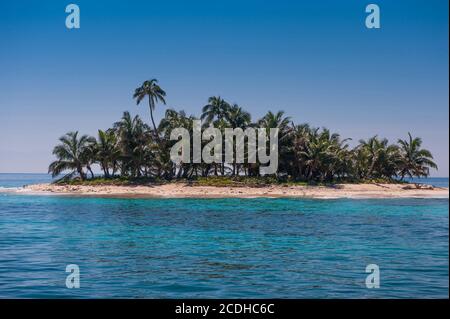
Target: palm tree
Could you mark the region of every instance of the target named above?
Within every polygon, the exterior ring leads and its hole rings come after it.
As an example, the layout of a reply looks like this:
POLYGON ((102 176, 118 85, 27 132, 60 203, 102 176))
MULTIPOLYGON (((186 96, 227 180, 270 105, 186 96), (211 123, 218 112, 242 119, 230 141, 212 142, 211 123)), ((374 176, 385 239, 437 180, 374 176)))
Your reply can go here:
POLYGON ((302 155, 306 148, 309 142, 310 137, 313 131, 313 129, 307 124, 294 125, 292 122, 292 132, 290 144, 290 151, 292 159, 292 162, 287 164, 287 166, 285 169, 287 173, 291 175, 296 179, 306 179, 306 166, 303 160, 302 155))
POLYGON ((92 143, 95 143, 95 139, 86 135, 83 135, 78 139, 78 131, 75 132, 70 132, 58 139, 62 142, 53 149, 53 153, 57 158, 57 160, 51 163, 48 170, 52 175, 54 177, 65 171, 69 170, 71 172, 64 177, 71 177, 77 173, 83 181, 86 179, 86 175, 82 168, 89 163, 89 148, 92 143))
POLYGON ((224 118, 226 113, 227 113, 228 108, 230 107, 228 103, 219 96, 215 97, 215 96, 208 98, 208 104, 203 107, 202 110, 201 120, 205 120, 205 124, 211 124, 211 122, 215 119, 220 120, 224 118))
POLYGON ((192 122, 195 118, 191 116, 187 117, 185 112, 182 110, 178 112, 173 109, 166 109, 165 116, 160 122, 158 129, 161 132, 163 132, 163 136, 168 139, 170 138, 170 134, 173 129, 181 127, 185 128, 189 130, 192 128, 192 122))
MULTIPOLYGON (((174 165, 170 168, 168 167, 168 163, 173 163, 166 157, 170 157, 170 147, 174 145, 176 141, 170 141, 170 135, 173 130, 177 128, 186 128, 190 133, 193 129, 193 121, 198 119, 191 115, 189 118, 183 110, 178 112, 172 109, 167 109, 165 115, 166 116, 162 119, 158 128, 163 134, 164 141, 164 145, 159 145, 160 148, 163 147, 165 151, 165 155, 162 157, 161 162, 165 161, 166 173, 170 178, 174 176, 186 178, 192 177, 193 174, 196 173, 199 164, 189 163, 180 163, 180 165, 174 165)), ((191 135, 190 146, 189 154, 192 154, 193 140, 191 135)), ((190 155, 191 161, 192 159, 192 155, 190 155)))
POLYGON ((307 124, 302 124, 297 126, 293 125, 292 131, 290 135, 291 140, 288 154, 292 154, 293 158, 291 162, 288 162, 286 170, 294 175, 298 179, 311 181, 315 180, 322 181, 331 181, 335 178, 339 178, 349 174, 349 164, 347 163, 350 159, 351 152, 348 150, 349 146, 346 142, 350 139, 341 139, 340 135, 336 133, 331 133, 329 129, 323 128, 321 131, 317 128, 312 128, 307 124))
MULTIPOLYGON (((201 117, 203 127, 213 125, 224 134, 226 128, 240 129, 253 128, 263 128, 268 134, 271 128, 278 128, 278 152, 279 156, 277 178, 304 181, 320 181, 380 179, 390 179, 398 177, 428 176, 431 168, 437 168, 429 151, 421 148, 422 140, 408 133, 409 139, 399 140, 397 144, 389 144, 388 140, 374 136, 366 140, 360 140, 360 144, 351 150, 345 139, 325 128, 320 129, 311 127, 307 124, 295 125, 282 111, 276 112, 269 111, 257 123, 252 123, 250 114, 236 104, 231 105, 219 96, 213 96, 208 99, 208 104, 203 107, 201 117)), ((153 117, 153 112, 158 101, 164 103, 166 94, 157 83, 156 78, 145 82, 135 90, 133 97, 139 105, 147 96, 153 130, 137 116, 132 117, 129 112, 124 112, 121 121, 114 123, 114 127, 105 131, 99 130, 97 140, 86 135, 79 137, 77 132, 70 132, 60 138, 60 144, 54 148, 53 153, 58 159, 49 165, 49 171, 54 177, 65 171, 70 171, 65 177, 72 177, 78 175, 83 181, 89 172, 93 178, 92 164, 99 164, 106 178, 120 171, 121 176, 135 178, 144 177, 157 177, 168 180, 174 178, 191 178, 195 176, 227 175, 231 172, 232 177, 238 175, 243 171, 247 176, 259 176, 259 163, 248 163, 249 151, 253 146, 244 148, 244 163, 237 163, 234 157, 232 166, 224 163, 192 163, 193 155, 190 162, 177 165, 170 160, 170 149, 177 142, 170 140, 170 134, 174 128, 182 127, 192 132, 194 116, 187 116, 185 112, 168 109, 157 127, 153 117)), ((226 150, 230 146, 235 150, 239 144, 237 140, 222 139, 222 149, 226 150)), ((209 141, 202 141, 202 145, 206 145, 209 141)), ((191 135, 191 149, 193 146, 193 139, 191 135)))
POLYGON ((157 83, 159 82, 155 79, 151 79, 153 80, 148 80, 144 82, 141 86, 135 89, 133 96, 136 100, 138 106, 142 100, 147 96, 148 97, 150 113, 152 123, 154 128, 155 136, 158 136, 158 132, 154 120, 153 116, 153 112, 155 109, 157 102, 161 102, 166 105, 165 99, 166 93, 157 83))
POLYGON ((366 166, 364 175, 361 177, 368 178, 384 178, 382 177, 390 178, 396 175, 399 160, 398 145, 389 145, 387 138, 379 139, 376 135, 366 140, 360 140, 360 144, 357 148, 357 151, 361 152, 358 156, 359 159, 364 161, 366 166))
POLYGON ((106 178, 110 177, 109 169, 112 168, 114 173, 117 161, 120 155, 120 151, 117 146, 117 138, 114 130, 112 129, 105 130, 107 131, 98 130, 98 139, 96 143, 96 158, 99 163, 101 168, 103 171, 106 178))
POLYGON ((236 104, 234 104, 228 108, 227 111, 224 116, 226 121, 230 124, 231 128, 240 128, 244 129, 250 125, 251 121, 251 117, 250 113, 244 110, 243 108, 236 104))
POLYGON ((399 139, 398 142, 400 146, 400 170, 399 174, 403 180, 406 175, 412 178, 413 176, 422 177, 427 177, 429 174, 429 169, 433 168, 437 169, 437 165, 433 161, 433 157, 430 151, 425 149, 421 149, 422 141, 420 137, 413 138, 411 134, 408 132, 409 140, 403 140, 399 139))
POLYGON ((327 145, 326 156, 327 162, 323 164, 321 169, 322 179, 323 180, 331 181, 333 178, 338 177, 347 173, 348 169, 346 165, 346 161, 349 155, 348 149, 349 145, 346 143, 351 139, 341 139, 340 135, 336 133, 331 134, 329 130, 324 128, 321 135, 321 141, 327 145))
POLYGON ((132 118, 129 112, 124 112, 121 121, 114 123, 114 128, 118 137, 118 145, 121 155, 121 168, 122 174, 129 174, 134 177, 138 177, 141 176, 142 170, 141 170, 144 164, 152 164, 148 162, 150 149, 149 148, 149 144, 153 142, 149 133, 149 127, 141 120, 139 116, 132 118))
MULTIPOLYGON (((236 104, 232 104, 234 105, 228 107, 224 115, 225 124, 224 126, 230 127, 234 129, 239 128, 244 130, 251 125, 251 117, 250 113, 244 110, 243 108, 236 104)), ((236 152, 233 152, 234 155, 232 167, 232 175, 235 176, 238 172, 240 165, 236 163, 236 152)), ((234 150, 234 140, 232 146, 234 150)), ((222 142, 227 143, 225 140, 222 142)), ((225 150, 225 144, 223 148, 225 150)), ((237 150, 237 144, 236 147, 237 150)))
POLYGON ((309 181, 320 177, 322 181, 324 178, 324 170, 325 166, 329 164, 332 154, 332 143, 330 143, 329 131, 324 129, 324 132, 320 133, 318 128, 315 129, 311 130, 306 144, 304 150, 299 153, 306 168, 306 176, 309 181))
POLYGON ((287 133, 290 128, 291 117, 286 117, 284 116, 285 112, 283 111, 279 111, 276 113, 271 112, 273 111, 268 111, 264 117, 258 121, 258 123, 260 127, 269 129, 272 128, 278 128, 279 130, 279 134, 280 138, 285 133, 287 133))
MULTIPOLYGON (((270 128, 278 128, 278 150, 281 168, 286 166, 287 153, 290 151, 290 135, 292 131, 292 127, 290 125, 291 121, 291 117, 286 117, 284 111, 279 111, 276 113, 271 112, 273 111, 268 111, 263 118, 262 118, 257 122, 257 126, 266 129, 266 136, 268 137, 270 133, 270 128)), ((254 175, 259 163, 256 163, 256 165, 251 165, 251 175, 254 175)), ((270 140, 266 139, 267 143, 270 140)), ((257 172, 256 175, 260 175, 257 172)))

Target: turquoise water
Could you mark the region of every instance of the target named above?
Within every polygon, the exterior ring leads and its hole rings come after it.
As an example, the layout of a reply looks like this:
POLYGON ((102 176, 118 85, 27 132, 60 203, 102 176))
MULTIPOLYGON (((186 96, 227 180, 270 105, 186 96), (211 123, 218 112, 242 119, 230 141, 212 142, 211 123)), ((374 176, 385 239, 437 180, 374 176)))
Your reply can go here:
MULTIPOLYGON (((34 196, 0 192, 0 297, 43 298, 107 297, 160 298, 383 298, 448 297, 449 264, 448 259, 448 199, 374 199, 368 200, 244 199, 125 199, 65 197, 59 196, 34 196), (67 289, 65 267, 69 264, 79 264, 81 275, 80 289, 67 289), (365 267, 373 263, 380 266, 380 289, 367 289, 365 267)), ((0 176, 0 187, 15 187, 47 178, 40 175, 0 176)))

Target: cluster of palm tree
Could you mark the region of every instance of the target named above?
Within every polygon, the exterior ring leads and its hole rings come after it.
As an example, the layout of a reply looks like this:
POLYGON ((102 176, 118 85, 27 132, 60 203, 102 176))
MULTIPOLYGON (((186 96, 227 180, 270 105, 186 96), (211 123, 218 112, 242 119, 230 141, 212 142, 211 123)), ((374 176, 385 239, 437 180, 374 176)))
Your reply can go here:
MULTIPOLYGON (((358 146, 351 148, 348 143, 350 139, 343 139, 340 135, 325 128, 315 128, 305 124, 297 125, 281 111, 274 113, 270 111, 259 120, 253 122, 250 114, 237 104, 230 104, 220 97, 210 97, 207 104, 202 109, 200 119, 205 128, 211 125, 223 131, 227 128, 256 128, 279 128, 279 165, 276 177, 294 181, 329 182, 338 180, 403 179, 407 177, 425 177, 429 175, 431 167, 437 169, 430 151, 421 148, 422 142, 421 138, 413 138, 409 132, 407 140, 398 140, 396 144, 389 144, 388 140, 377 136, 364 140, 360 140, 358 146)), ((105 178, 115 177, 172 179, 217 176, 259 176, 259 163, 225 163, 224 154, 222 163, 185 163, 175 164, 170 159, 170 149, 177 142, 170 139, 170 133, 174 128, 182 127, 192 131, 194 116, 188 116, 182 111, 167 109, 164 117, 157 126, 153 117, 153 112, 158 102, 165 104, 166 93, 158 84, 157 79, 145 82, 135 90, 133 97, 138 104, 148 98, 152 127, 148 125, 138 116, 132 117, 129 112, 124 112, 122 118, 106 131, 99 130, 97 138, 84 135, 80 136, 78 132, 70 132, 60 138, 60 144, 54 148, 53 153, 58 159, 49 165, 49 173, 55 176, 65 173, 64 178, 80 177, 82 180, 95 177, 91 166, 98 164, 105 178)))

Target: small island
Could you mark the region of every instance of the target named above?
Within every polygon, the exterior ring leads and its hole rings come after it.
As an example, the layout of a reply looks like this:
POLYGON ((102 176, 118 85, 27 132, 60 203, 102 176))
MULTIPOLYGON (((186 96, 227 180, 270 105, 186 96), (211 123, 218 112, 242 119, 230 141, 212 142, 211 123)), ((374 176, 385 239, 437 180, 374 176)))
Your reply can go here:
POLYGON ((282 111, 275 112, 269 111, 260 119, 253 121, 250 113, 237 104, 231 104, 218 96, 209 97, 207 104, 203 107, 199 118, 171 108, 166 110, 164 118, 156 125, 153 114, 157 103, 166 104, 166 93, 158 84, 156 78, 145 82, 135 90, 133 97, 138 105, 144 101, 148 102, 151 125, 147 125, 139 116, 133 116, 128 112, 124 112, 123 117, 110 128, 98 131, 98 137, 80 135, 78 131, 68 133, 59 139, 60 143, 53 150, 56 160, 49 165, 49 173, 58 178, 54 183, 25 186, 26 191, 60 194, 142 197, 237 197, 241 198, 262 197, 364 198, 417 197, 448 197, 448 189, 406 182, 405 178, 430 176, 430 169, 437 169, 430 151, 422 148, 422 140, 408 133, 407 139, 400 139, 391 144, 387 139, 376 136, 360 140, 351 147, 351 139, 342 137, 326 128, 316 128, 306 124, 296 124, 282 111), (226 128, 237 129, 257 128, 269 130, 273 128, 278 129, 278 169, 276 174, 264 175, 260 174, 261 163, 248 161, 250 155, 247 147, 243 161, 239 162, 235 157, 231 163, 226 163, 224 153, 221 161, 210 163, 174 163, 170 156, 171 149, 177 141, 170 138, 172 130, 180 127, 192 131, 193 120, 200 120, 204 128, 212 126, 223 132, 226 128), (103 176, 94 173, 94 166, 100 167, 103 176))
POLYGON ((91 184, 87 182, 76 184, 67 183, 39 184, 26 186, 24 190, 27 193, 47 194, 123 198, 310 198, 325 199, 348 198, 360 199, 367 198, 448 198, 449 194, 448 188, 434 187, 428 185, 395 183, 391 184, 379 183, 372 183, 313 185, 289 184, 291 183, 259 185, 245 185, 232 183, 227 186, 223 185, 203 185, 203 183, 177 181, 176 182, 141 184, 103 184, 95 183, 91 184))

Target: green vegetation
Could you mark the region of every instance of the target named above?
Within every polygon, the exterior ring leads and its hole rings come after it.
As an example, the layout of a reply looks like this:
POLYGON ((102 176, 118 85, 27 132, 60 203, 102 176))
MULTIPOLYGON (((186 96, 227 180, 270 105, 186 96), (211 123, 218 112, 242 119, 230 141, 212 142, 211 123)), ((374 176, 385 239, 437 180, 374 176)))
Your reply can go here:
POLYGON ((340 135, 325 128, 315 128, 307 124, 296 124, 281 111, 275 113, 270 111, 258 121, 252 121, 250 114, 237 104, 231 105, 220 97, 210 97, 207 104, 202 109, 201 118, 204 128, 212 124, 223 132, 227 128, 279 128, 279 159, 278 174, 269 176, 259 176, 259 163, 216 163, 208 164, 182 163, 177 165, 170 160, 170 149, 177 141, 170 141, 170 133, 174 128, 183 127, 192 132, 194 116, 187 116, 184 111, 166 110, 165 115, 157 127, 153 117, 153 112, 158 102, 165 104, 165 92, 158 84, 156 79, 145 82, 135 90, 133 96, 138 104, 148 98, 152 127, 144 123, 138 116, 132 117, 129 112, 124 112, 122 118, 106 131, 99 130, 97 139, 86 135, 79 136, 79 132, 70 132, 60 138, 60 143, 54 148, 53 153, 57 158, 49 167, 49 173, 55 176, 65 173, 61 181, 68 183, 111 184, 124 185, 152 183, 161 183, 169 181, 191 181, 199 185, 234 186, 256 186, 276 183, 297 184, 326 184, 336 182, 358 183, 365 182, 392 182, 413 176, 424 177, 429 175, 430 168, 438 169, 430 152, 421 148, 422 140, 409 134, 407 140, 398 140, 396 144, 390 144, 387 139, 376 136, 360 141, 356 147, 351 148, 348 143, 350 139, 343 139, 340 135), (104 174, 102 178, 95 177, 92 170, 92 165, 99 165, 104 174))

